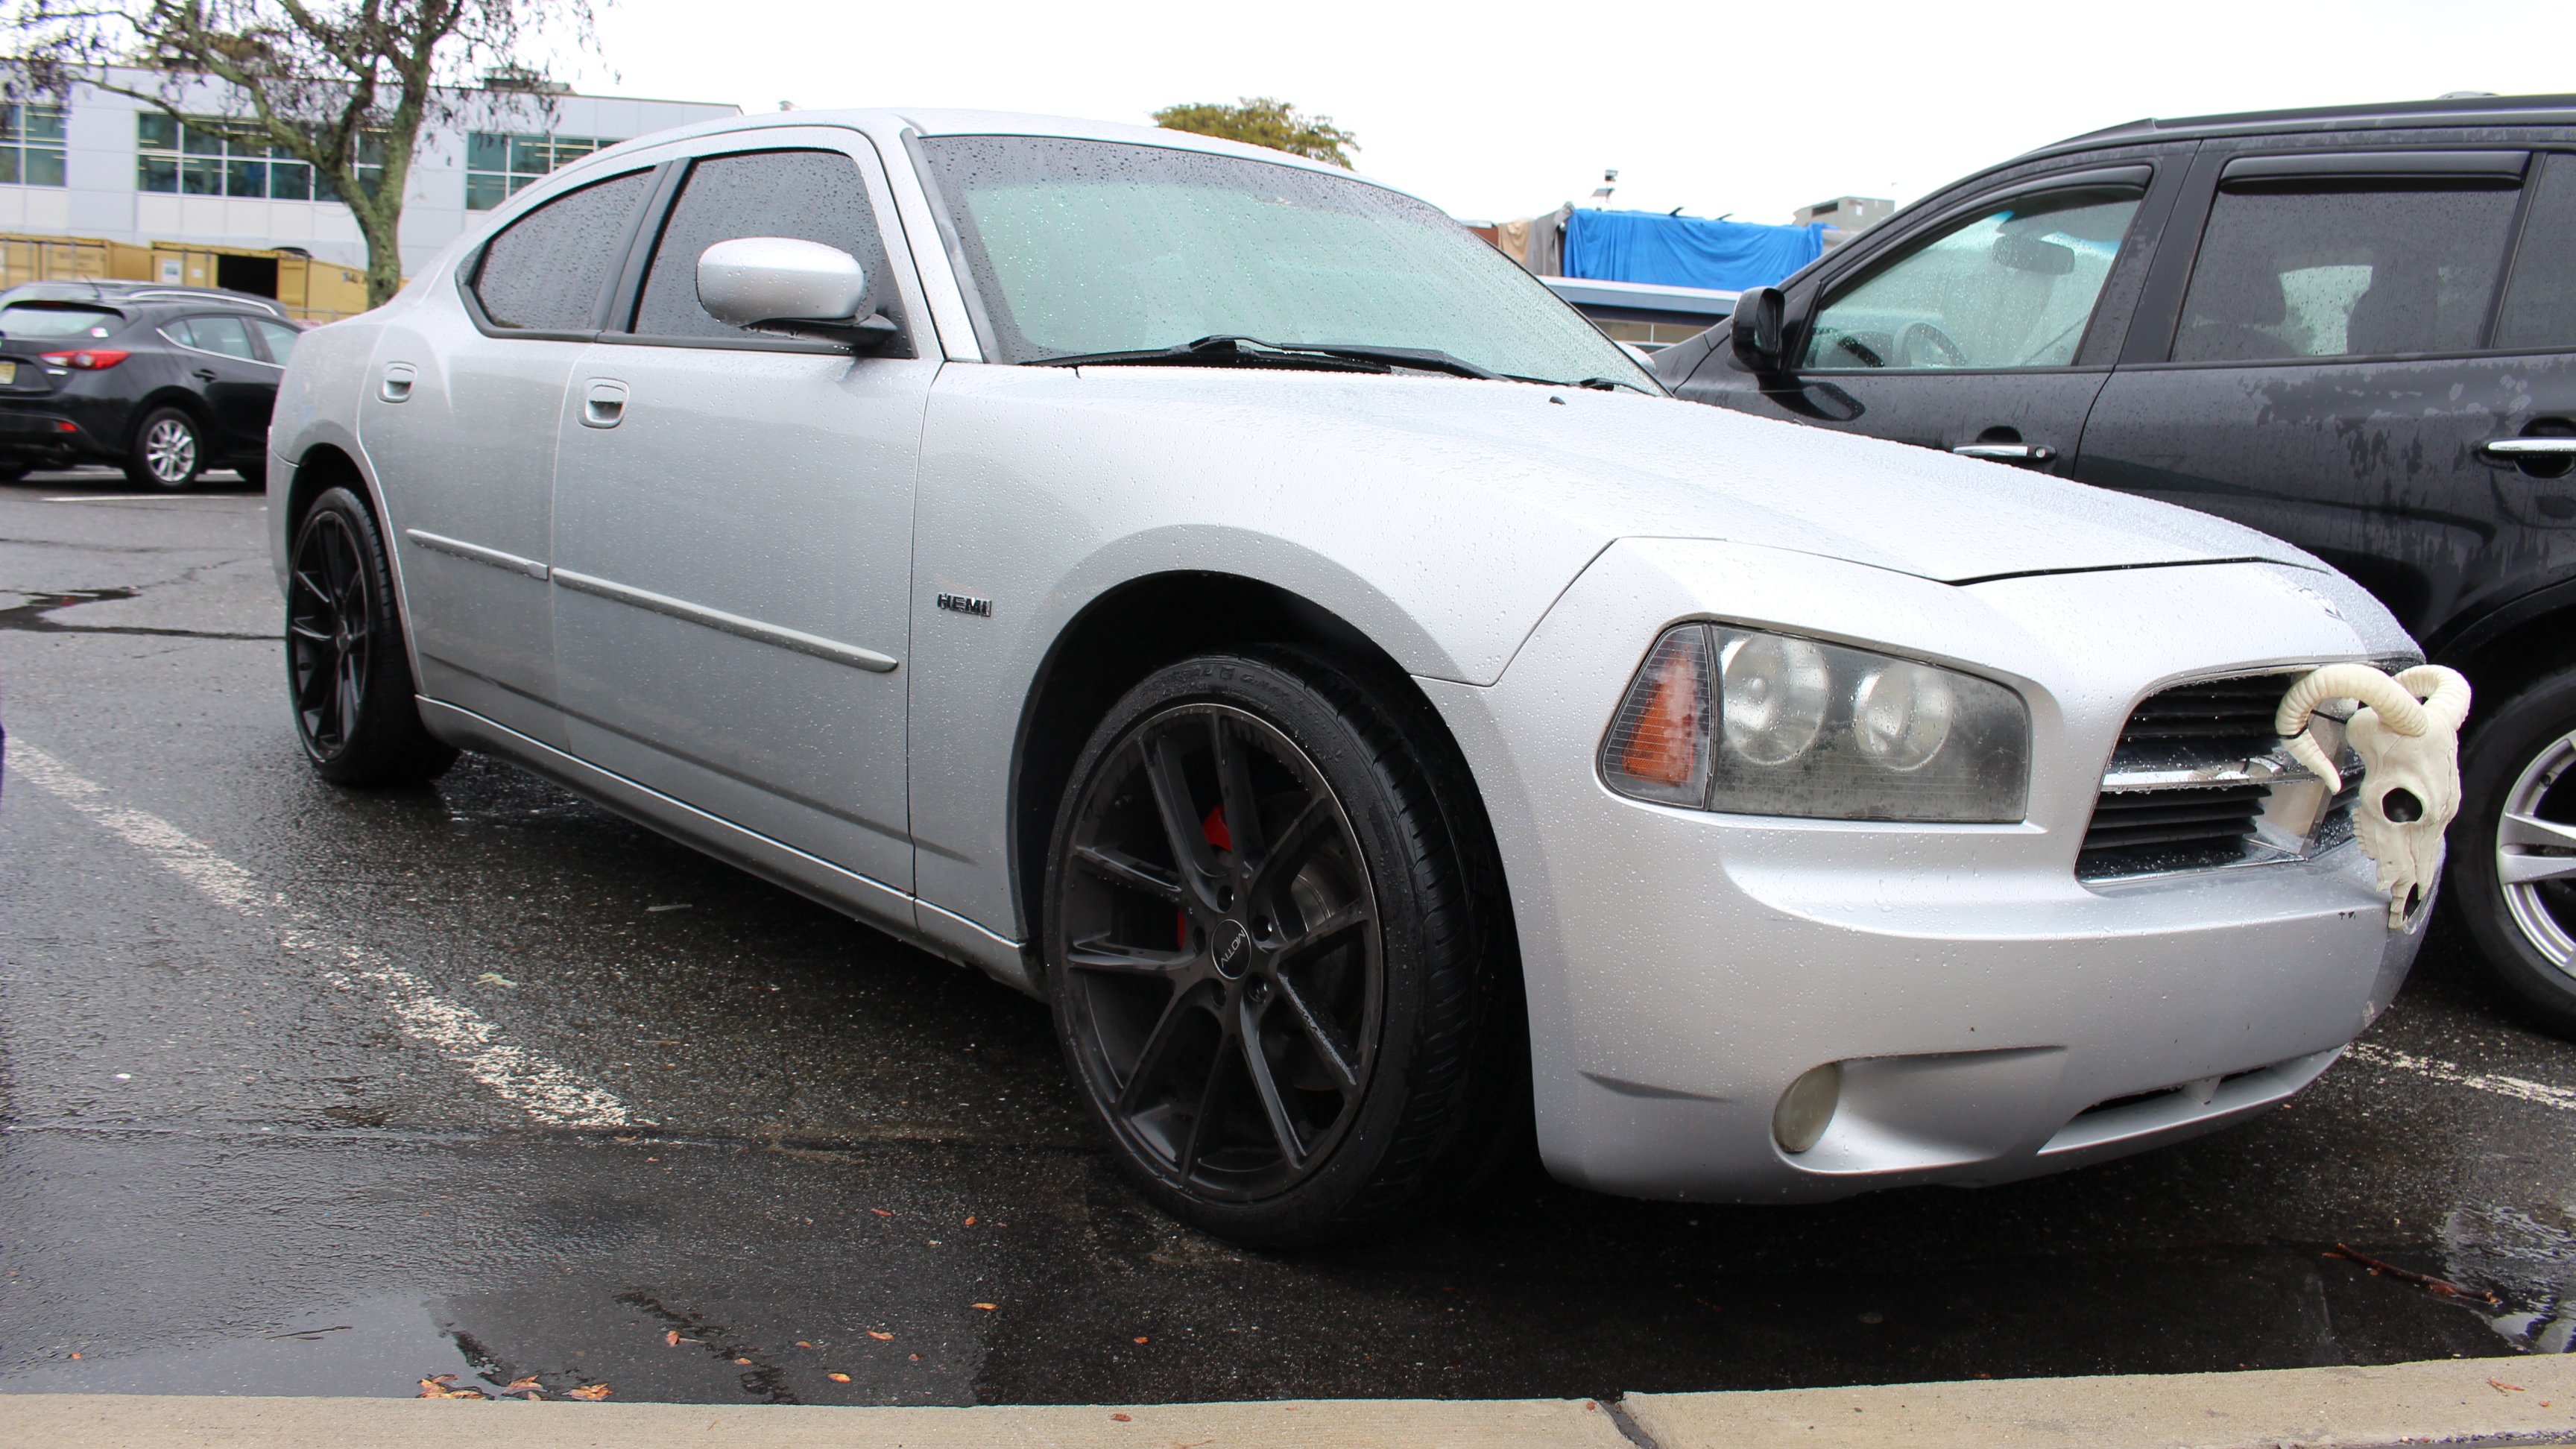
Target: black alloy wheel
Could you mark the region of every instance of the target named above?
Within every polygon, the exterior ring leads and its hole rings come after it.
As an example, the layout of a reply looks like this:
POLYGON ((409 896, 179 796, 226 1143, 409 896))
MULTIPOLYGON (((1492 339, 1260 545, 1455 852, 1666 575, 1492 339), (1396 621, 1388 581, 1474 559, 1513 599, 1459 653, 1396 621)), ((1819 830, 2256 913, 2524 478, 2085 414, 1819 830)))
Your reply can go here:
POLYGON ((1288 1246, 1356 1232, 1431 1185, 1496 1159, 1491 1140, 1527 1090, 1507 1065, 1526 1056, 1504 995, 1518 992, 1491 899, 1478 899, 1453 822, 1392 709, 1319 657, 1206 656, 1159 672, 1114 708, 1075 767, 1050 854, 1046 943, 1050 993, 1070 1067, 1126 1167, 1175 1216, 1239 1241, 1288 1246))
POLYGON ((346 488, 333 488, 316 501, 298 528, 290 555, 286 638, 289 681, 299 738, 316 772, 335 783, 362 785, 406 783, 433 778, 452 764, 457 751, 430 738, 420 721, 380 534, 365 504, 346 488))
POLYGON ((138 486, 181 492, 194 486, 206 465, 203 434, 195 418, 179 407, 161 407, 149 412, 136 427, 125 465, 129 479, 138 486))
POLYGON ((2449 832, 2451 897, 2494 973, 2537 1022, 2562 1035, 2576 1037, 2576 670, 2544 678, 2472 721, 2472 736, 2464 743, 2462 809, 2449 832))

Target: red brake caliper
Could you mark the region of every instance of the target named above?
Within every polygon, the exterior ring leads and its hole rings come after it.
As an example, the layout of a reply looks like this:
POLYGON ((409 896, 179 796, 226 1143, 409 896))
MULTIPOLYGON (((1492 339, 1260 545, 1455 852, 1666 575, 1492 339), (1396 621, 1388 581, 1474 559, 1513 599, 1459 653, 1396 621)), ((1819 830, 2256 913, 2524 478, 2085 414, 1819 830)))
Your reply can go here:
MULTIPOLYGON (((1202 822, 1203 837, 1212 846, 1220 850, 1232 851, 1231 833, 1225 819, 1223 806, 1220 804, 1212 809, 1202 822)), ((1176 944, 1186 944, 1188 932, 1186 910, 1175 908, 1176 944)))

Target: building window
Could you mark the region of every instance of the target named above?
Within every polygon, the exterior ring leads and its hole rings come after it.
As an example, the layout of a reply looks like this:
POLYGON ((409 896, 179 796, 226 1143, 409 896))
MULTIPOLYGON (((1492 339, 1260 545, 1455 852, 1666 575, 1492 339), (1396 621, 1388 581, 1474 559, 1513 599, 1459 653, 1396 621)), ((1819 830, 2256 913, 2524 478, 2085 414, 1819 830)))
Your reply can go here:
MULTIPOLYGON (((340 199, 328 181, 284 148, 271 145, 249 128, 217 118, 176 118, 162 113, 138 113, 138 190, 149 192, 326 202, 340 199)), ((367 134, 359 142, 358 169, 362 179, 373 181, 381 176, 381 138, 367 134)))
POLYGON ((66 186, 65 157, 65 109, 55 106, 13 103, 0 106, 0 183, 58 187, 66 186))
POLYGON ((526 185, 551 171, 619 142, 614 139, 532 134, 471 132, 468 144, 466 205, 471 210, 490 210, 526 185))

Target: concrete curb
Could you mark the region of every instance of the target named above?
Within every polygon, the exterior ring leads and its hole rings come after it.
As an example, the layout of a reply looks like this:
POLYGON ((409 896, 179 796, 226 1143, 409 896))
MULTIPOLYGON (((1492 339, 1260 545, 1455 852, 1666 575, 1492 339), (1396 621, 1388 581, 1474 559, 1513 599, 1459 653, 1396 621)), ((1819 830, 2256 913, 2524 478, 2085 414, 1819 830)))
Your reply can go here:
POLYGON ((2576 1442, 2576 1358, 2513 1358, 2241 1373, 1962 1382, 1763 1392, 1629 1395, 1614 1411, 1586 1400, 1459 1401, 1355 1400, 1143 1406, 859 1408, 102 1395, 0 1395, 0 1446, 10 1449, 738 1449, 962 1449, 968 1446, 1027 1446, 1031 1449, 1201 1449, 1402 1445, 1406 1449, 1509 1449, 1578 1445, 1578 1449, 1762 1449, 1775 1445, 1902 1449, 2354 1449, 2403 1443, 2576 1442))

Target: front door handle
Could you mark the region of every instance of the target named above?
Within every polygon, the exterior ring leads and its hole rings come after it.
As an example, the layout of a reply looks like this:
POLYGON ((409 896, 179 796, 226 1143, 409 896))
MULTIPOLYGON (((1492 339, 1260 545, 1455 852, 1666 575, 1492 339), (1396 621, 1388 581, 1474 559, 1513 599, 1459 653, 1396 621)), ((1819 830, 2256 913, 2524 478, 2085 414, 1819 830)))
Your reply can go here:
POLYGON ((583 426, 602 429, 616 427, 622 421, 628 395, 626 384, 608 380, 593 380, 587 384, 581 417, 583 426))
POLYGON ((2481 445, 2480 454, 2497 461, 2513 463, 2576 458, 2576 437, 2538 436, 2496 439, 2481 445))
POLYGON ((1950 449, 1956 455, 2001 462, 2042 464, 2052 461, 2056 455, 2054 449, 2044 445, 2016 443, 1974 443, 1950 449))
POLYGON ((213 370, 201 368, 194 370, 193 375, 200 380, 207 383, 214 383, 217 379, 217 374, 213 370))
POLYGON ((415 367, 406 363, 395 363, 387 366, 380 381, 380 397, 388 403, 400 403, 408 400, 411 395, 416 375, 415 367))

